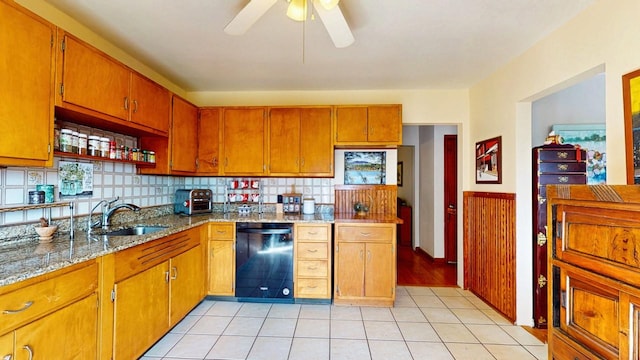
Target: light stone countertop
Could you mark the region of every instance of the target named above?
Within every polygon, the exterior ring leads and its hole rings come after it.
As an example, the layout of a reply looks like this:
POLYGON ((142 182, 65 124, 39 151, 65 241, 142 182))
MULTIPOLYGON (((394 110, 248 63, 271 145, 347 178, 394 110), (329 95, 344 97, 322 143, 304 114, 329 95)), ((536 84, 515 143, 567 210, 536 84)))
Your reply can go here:
POLYGON ((250 222, 333 223, 334 219, 332 214, 298 215, 285 215, 273 213, 242 215, 235 213, 210 213, 198 215, 188 216, 172 214, 134 222, 120 224, 109 230, 114 230, 139 225, 153 225, 166 226, 168 229, 144 235, 120 236, 103 236, 100 229, 95 229, 89 237, 86 231, 77 231, 72 241, 68 233, 57 234, 52 242, 47 244, 40 244, 36 235, 19 241, 7 242, 7 245, 0 245, 0 286, 4 286, 51 272, 75 264, 97 258, 104 255, 122 250, 210 222, 250 222))

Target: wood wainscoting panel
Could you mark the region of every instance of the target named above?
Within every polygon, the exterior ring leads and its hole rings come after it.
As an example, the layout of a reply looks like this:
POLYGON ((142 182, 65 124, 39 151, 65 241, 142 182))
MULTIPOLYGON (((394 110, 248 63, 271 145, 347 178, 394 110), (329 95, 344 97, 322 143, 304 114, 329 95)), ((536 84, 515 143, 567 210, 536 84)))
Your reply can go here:
POLYGON ((515 279, 516 275, 515 216, 515 193, 464 192, 463 218, 464 224, 464 287, 480 297, 514 323, 516 316, 516 288, 515 279))
POLYGON ((381 214, 397 216, 397 185, 335 185, 335 212, 345 214, 354 213, 353 205, 358 202, 368 205, 370 214, 381 214))

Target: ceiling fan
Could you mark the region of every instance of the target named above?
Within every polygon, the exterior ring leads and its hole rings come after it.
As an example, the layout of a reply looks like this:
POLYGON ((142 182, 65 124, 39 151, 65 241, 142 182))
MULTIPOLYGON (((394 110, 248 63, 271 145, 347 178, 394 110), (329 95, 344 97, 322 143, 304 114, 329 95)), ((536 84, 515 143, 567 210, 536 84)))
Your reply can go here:
MULTIPOLYGON (((320 18, 328 32, 330 37, 337 48, 343 48, 352 44, 355 40, 349 27, 338 4, 339 0, 286 0, 290 3, 287 12, 287 16, 298 21, 304 21, 307 17, 308 2, 312 4, 314 11, 320 18)), ((242 35, 263 15, 279 0, 250 0, 247 4, 224 29, 224 32, 231 35, 242 35)))

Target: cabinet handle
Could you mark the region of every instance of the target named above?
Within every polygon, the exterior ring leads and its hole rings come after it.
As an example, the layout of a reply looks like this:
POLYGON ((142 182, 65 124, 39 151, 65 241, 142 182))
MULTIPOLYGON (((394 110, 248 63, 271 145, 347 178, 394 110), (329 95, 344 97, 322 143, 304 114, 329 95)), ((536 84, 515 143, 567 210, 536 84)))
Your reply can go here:
POLYGON ((212 160, 213 166, 218 166, 218 161, 217 157, 214 157, 212 160))
POLYGON ((319 286, 316 285, 312 286, 307 286, 307 288, 314 289, 318 287, 319 286))
POLYGON ((134 107, 133 110, 134 113, 137 113, 138 108, 138 104, 137 100, 133 100, 134 107))
POLYGON ((313 253, 315 253, 319 250, 317 249, 307 249, 308 252, 313 253))
POLYGON ((217 230, 216 232, 219 234, 226 234, 226 231, 224 230, 217 230))
POLYGON ((10 360, 12 359, 12 355, 10 354, 5 355, 2 359, 5 360, 10 360))
POLYGON ((305 165, 305 161, 303 157, 301 160, 301 165, 299 165, 303 167, 305 165))
POLYGON ((370 236, 371 233, 367 232, 360 232, 360 235, 367 237, 370 236))
POLYGON ((363 132, 362 130, 364 136, 365 135, 367 134, 367 127, 365 127, 367 126, 363 127, 363 132))
POLYGON ((316 231, 308 231, 308 234, 311 235, 316 235, 319 233, 316 231))
POLYGON ((307 268, 310 270, 316 270, 319 268, 316 266, 311 266, 307 268))
POLYGON ((169 273, 169 271, 166 271, 165 274, 165 280, 168 284, 170 278, 169 273))
POLYGON ((128 97, 125 96, 124 99, 124 108, 125 110, 129 110, 128 101, 128 97))
POLYGON ((22 308, 15 310, 5 310, 4 309, 3 314, 14 314, 19 313, 26 310, 31 306, 33 305, 33 301, 27 301, 22 308))
POLYGON ((174 274, 171 278, 172 280, 176 280, 178 275, 177 267, 172 267, 172 270, 174 274))
POLYGON ((227 167, 228 163, 228 157, 225 157, 225 164, 224 162, 225 169, 227 167))
POLYGON ((369 250, 367 250, 367 261, 370 262, 371 260, 371 251, 369 250))
POLYGON ((363 250, 360 250, 360 259, 363 259, 363 254, 364 254, 363 250))
POLYGON ((25 350, 29 353, 29 355, 28 359, 31 360, 33 359, 33 352, 31 348, 27 345, 24 345, 23 348, 25 350))
POLYGON ((369 129, 369 134, 372 135, 374 134, 374 128, 372 127, 370 128, 369 129))

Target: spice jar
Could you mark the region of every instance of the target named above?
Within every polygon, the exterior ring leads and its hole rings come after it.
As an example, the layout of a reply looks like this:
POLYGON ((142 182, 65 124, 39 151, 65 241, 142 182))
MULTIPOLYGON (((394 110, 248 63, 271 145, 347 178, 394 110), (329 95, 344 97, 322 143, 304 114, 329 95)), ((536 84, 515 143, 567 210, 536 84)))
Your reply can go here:
POLYGON ((72 152, 72 135, 73 131, 70 129, 63 129, 61 130, 60 141, 60 150, 64 152, 72 152))
POLYGON ((116 159, 116 142, 114 141, 110 141, 109 144, 109 158, 112 159, 116 159))
POLYGON ((87 155, 88 139, 87 135, 82 133, 78 133, 78 138, 77 153, 81 155, 87 155))
POLYGON ((93 136, 88 136, 88 155, 93 156, 101 156, 100 147, 101 147, 100 138, 99 136, 91 135, 93 136))
POLYGON ((154 151, 148 151, 148 162, 153 163, 155 163, 156 162, 155 153, 154 151))
POLYGON ((100 156, 105 158, 109 158, 110 150, 110 142, 109 138, 105 137, 101 137, 100 140, 100 156))
POLYGON ((73 153, 78 153, 78 137, 79 133, 76 131, 72 131, 71 146, 72 150, 70 151, 73 153))

